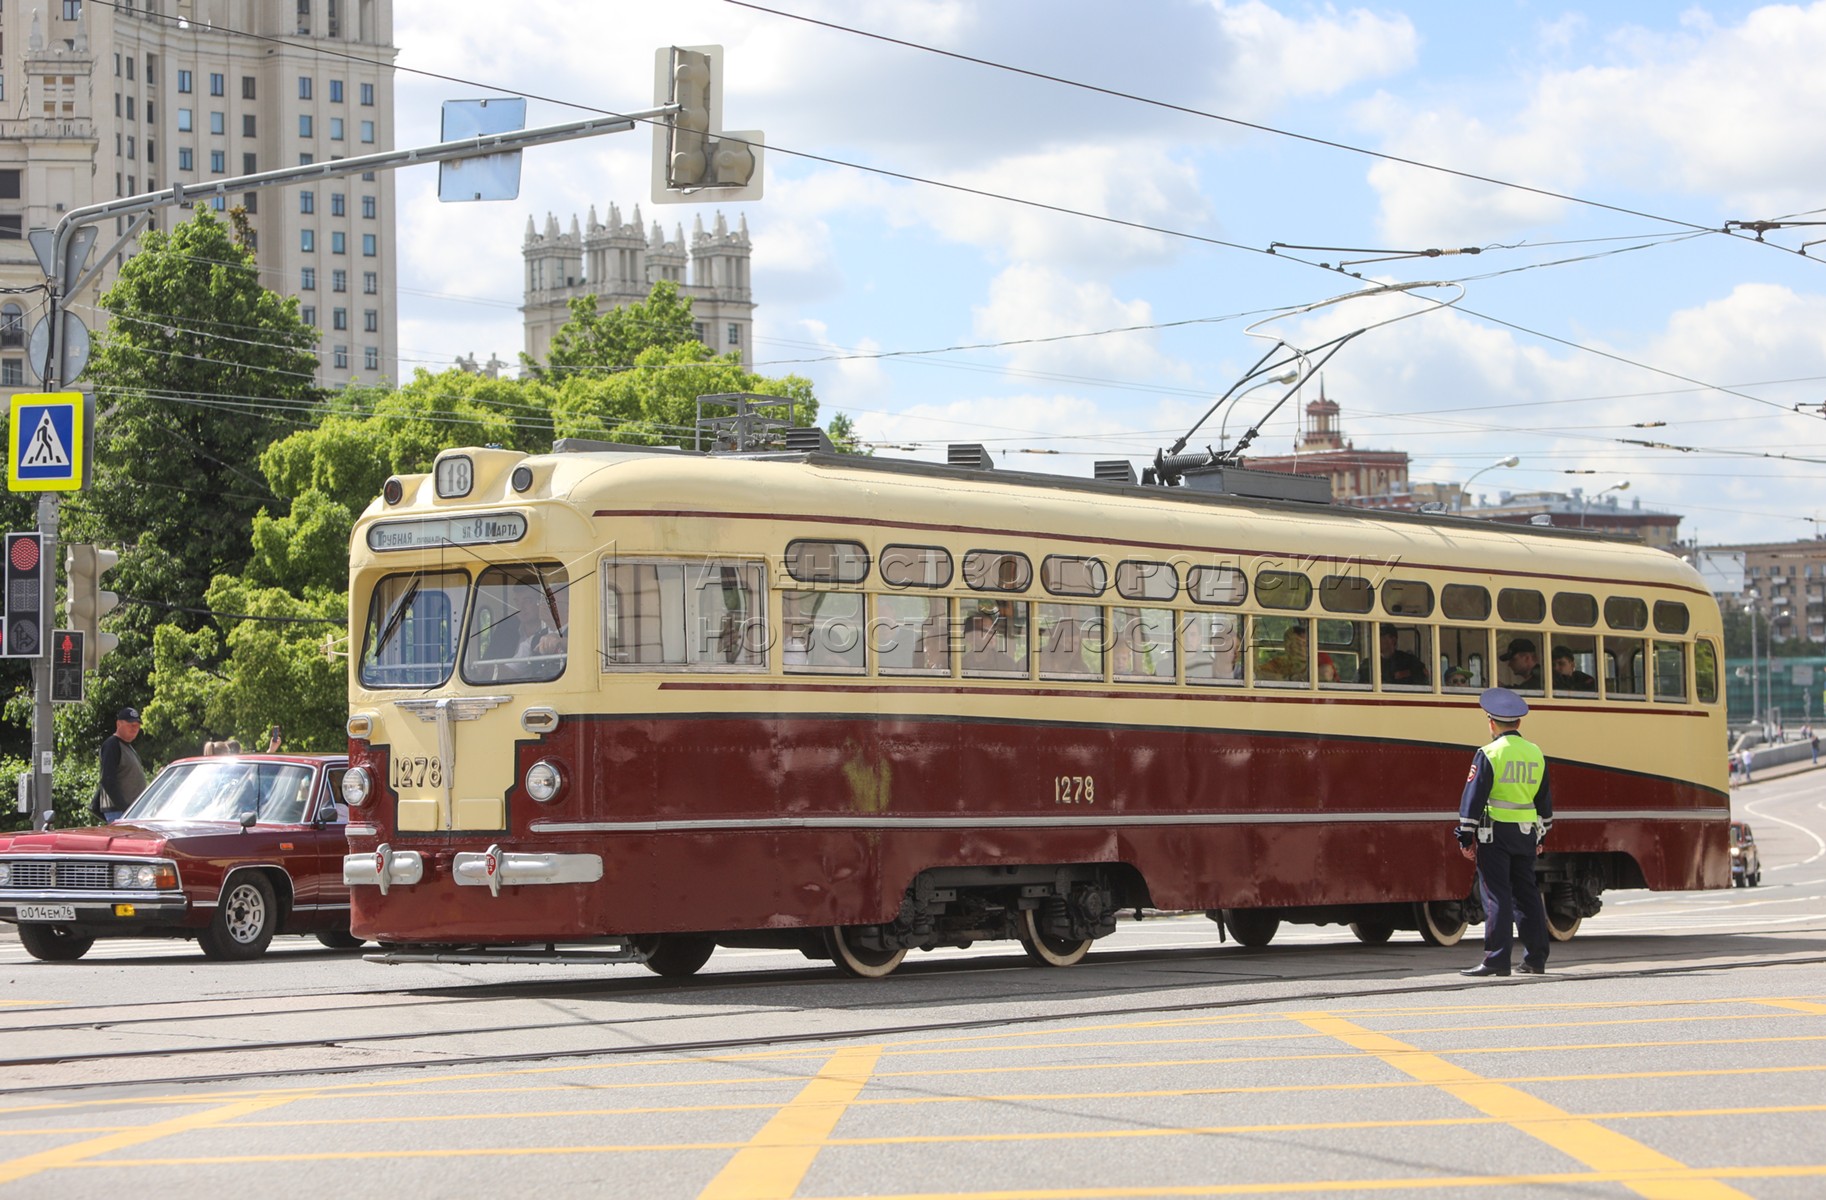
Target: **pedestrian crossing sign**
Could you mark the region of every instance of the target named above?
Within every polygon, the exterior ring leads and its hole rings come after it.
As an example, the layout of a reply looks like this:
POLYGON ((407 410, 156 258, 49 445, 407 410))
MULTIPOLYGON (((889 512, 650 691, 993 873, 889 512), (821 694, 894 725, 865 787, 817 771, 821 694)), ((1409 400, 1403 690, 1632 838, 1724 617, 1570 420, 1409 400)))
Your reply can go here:
POLYGON ((9 427, 8 489, 12 491, 79 491, 86 481, 89 429, 84 394, 76 392, 38 394, 17 394, 12 397, 9 427))

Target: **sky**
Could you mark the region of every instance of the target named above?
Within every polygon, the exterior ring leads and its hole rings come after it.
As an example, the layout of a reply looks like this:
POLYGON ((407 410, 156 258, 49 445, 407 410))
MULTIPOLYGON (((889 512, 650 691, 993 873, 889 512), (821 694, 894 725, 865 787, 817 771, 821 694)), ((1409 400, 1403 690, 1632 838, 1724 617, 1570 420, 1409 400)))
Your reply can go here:
POLYGON ((764 197, 754 202, 653 205, 649 129, 526 151, 516 201, 440 205, 432 168, 400 173, 398 208, 401 368, 445 369, 461 355, 518 357, 526 222, 640 208, 646 226, 745 218, 753 240, 754 369, 812 380, 825 418, 842 411, 877 453, 942 460, 947 442, 983 443, 1004 468, 1088 476, 1096 459, 1126 458, 1139 469, 1190 430, 1189 448, 1225 447, 1257 424, 1256 453, 1291 452, 1307 402, 1325 390, 1356 448, 1406 450, 1415 482, 1475 481, 1473 492, 1580 490, 1683 515, 1681 537, 1706 543, 1793 540, 1826 531, 1826 239, 1826 149, 1826 4, 1263 3, 1258 0, 762 0, 762 7, 723 0, 459 0, 395 6, 397 145, 435 143, 441 101, 525 94, 531 126, 651 107, 657 47, 723 45, 723 126, 765 134, 764 197), (1245 377, 1278 342, 1305 352, 1356 332, 1293 391, 1245 377), (1730 222, 1798 221, 1757 235, 1730 222))

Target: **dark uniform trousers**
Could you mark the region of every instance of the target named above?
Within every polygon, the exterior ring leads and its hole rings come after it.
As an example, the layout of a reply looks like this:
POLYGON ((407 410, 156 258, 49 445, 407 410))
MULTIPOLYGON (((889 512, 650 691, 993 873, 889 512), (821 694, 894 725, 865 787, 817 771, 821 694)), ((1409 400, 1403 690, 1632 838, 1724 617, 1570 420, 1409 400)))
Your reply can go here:
POLYGON ((1535 876, 1537 842, 1533 824, 1525 834, 1517 823, 1498 821, 1491 823, 1493 841, 1476 843, 1476 860, 1485 915, 1484 938, 1484 965, 1503 970, 1510 969, 1514 929, 1518 925, 1527 965, 1544 968, 1548 956, 1549 938, 1546 914, 1535 876))

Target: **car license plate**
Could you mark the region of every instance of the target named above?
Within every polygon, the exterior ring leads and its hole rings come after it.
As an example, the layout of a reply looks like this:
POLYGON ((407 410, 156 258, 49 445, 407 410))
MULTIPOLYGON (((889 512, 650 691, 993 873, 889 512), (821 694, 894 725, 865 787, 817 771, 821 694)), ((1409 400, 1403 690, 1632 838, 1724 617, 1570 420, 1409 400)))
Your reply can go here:
POLYGON ((17 911, 18 919, 25 921, 42 921, 46 922, 73 921, 77 918, 75 907, 70 905, 20 905, 17 911))

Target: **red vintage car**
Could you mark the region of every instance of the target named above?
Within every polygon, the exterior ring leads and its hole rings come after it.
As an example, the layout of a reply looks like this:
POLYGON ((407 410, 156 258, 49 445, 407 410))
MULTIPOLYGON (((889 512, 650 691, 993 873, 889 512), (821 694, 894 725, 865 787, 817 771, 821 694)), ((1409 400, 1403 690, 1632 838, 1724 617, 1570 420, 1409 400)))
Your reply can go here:
POLYGON ((204 757, 177 760, 162 770, 119 822, 105 826, 0 835, 0 920, 15 923, 25 950, 42 961, 75 961, 101 937, 195 937, 206 957, 221 960, 251 959, 263 953, 276 933, 312 933, 328 947, 353 948, 362 943, 350 934, 349 891, 342 878, 347 811, 339 790, 348 762, 344 756, 284 754, 204 757))

